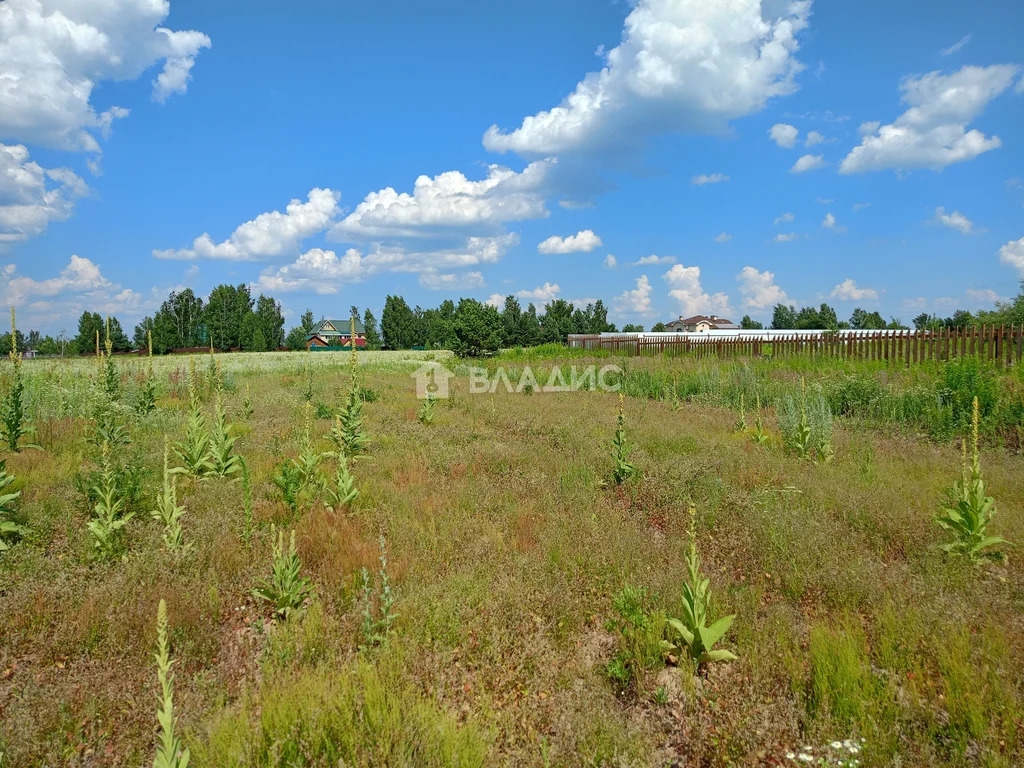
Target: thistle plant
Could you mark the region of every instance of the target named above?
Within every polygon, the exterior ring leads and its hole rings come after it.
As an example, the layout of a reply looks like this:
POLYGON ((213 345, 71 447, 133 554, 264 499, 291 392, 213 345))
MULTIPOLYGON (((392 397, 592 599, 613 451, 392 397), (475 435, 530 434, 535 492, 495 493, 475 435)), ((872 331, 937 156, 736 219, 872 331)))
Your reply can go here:
POLYGON ((299 497, 302 490, 302 473, 295 460, 288 458, 280 465, 276 474, 272 477, 272 481, 281 492, 284 501, 295 516, 299 513, 299 497))
POLYGON ((169 463, 170 448, 168 439, 165 434, 164 445, 164 462, 163 485, 162 491, 158 493, 157 498, 156 508, 150 511, 151 517, 161 522, 164 526, 163 541, 168 550, 176 554, 180 553, 186 549, 181 521, 185 511, 183 506, 178 506, 176 487, 177 475, 170 470, 169 463))
POLYGON ((180 739, 176 732, 176 721, 173 702, 173 677, 168 636, 168 627, 166 603, 162 598, 158 603, 157 622, 157 650, 154 655, 160 687, 157 697, 158 706, 157 713, 159 732, 153 766, 157 768, 188 768, 190 757, 189 750, 183 747, 180 739))
POLYGON ((696 508, 690 506, 689 549, 687 554, 688 582, 683 585, 682 605, 683 614, 681 619, 671 618, 667 619, 667 631, 669 638, 665 647, 669 653, 685 650, 690 658, 697 665, 714 661, 725 661, 737 659, 734 654, 724 649, 714 650, 713 646, 720 640, 733 623, 734 615, 724 616, 708 626, 708 610, 710 602, 709 580, 700 574, 700 561, 696 546, 696 508))
POLYGON ((173 471, 186 474, 196 477, 202 477, 214 469, 210 459, 211 437, 201 405, 197 380, 197 374, 194 358, 189 357, 189 412, 184 441, 175 444, 174 450, 182 465, 173 471))
POLYGON ((734 427, 735 432, 743 433, 747 431, 748 427, 746 417, 744 397, 744 393, 741 392, 740 399, 740 412, 738 420, 734 427))
POLYGON ((638 468, 628 460, 633 447, 627 442, 625 428, 624 403, 623 393, 619 393, 619 406, 617 420, 617 426, 612 441, 612 449, 611 456, 615 464, 613 471, 613 480, 617 486, 635 477, 638 473, 638 468))
POLYGON ((309 580, 301 576, 301 562, 295 546, 295 532, 291 530, 289 548, 285 550, 284 541, 284 532, 272 527, 272 536, 276 534, 273 546, 271 577, 252 592, 255 596, 272 604, 274 608, 275 616, 287 620, 294 616, 301 616, 304 605, 314 591, 309 580))
POLYGON ((417 414, 417 417, 421 424, 427 425, 432 423, 435 415, 436 400, 429 394, 422 402, 417 414))
POLYGON ((28 432, 24 380, 22 372, 22 355, 17 349, 17 332, 14 306, 11 306, 11 349, 9 356, 13 365, 13 375, 10 387, 0 404, 0 427, 3 433, 3 439, 10 451, 19 452, 20 448, 19 444, 21 440, 28 432))
POLYGON ((976 396, 973 400, 970 459, 969 463, 966 439, 961 441, 962 465, 961 477, 954 485, 947 500, 936 519, 936 523, 951 535, 951 541, 940 546, 946 553, 966 556, 971 563, 978 565, 988 562, 1005 560, 1005 552, 991 548, 1001 544, 1012 545, 1000 537, 987 535, 987 527, 996 511, 994 499, 986 495, 985 483, 982 476, 979 447, 979 404, 976 396))
POLYGON ((365 566, 362 570, 362 588, 363 618, 361 629, 365 646, 383 645, 387 642, 394 623, 398 616, 394 611, 394 598, 390 585, 385 537, 381 535, 380 540, 380 568, 378 573, 379 591, 377 598, 377 610, 375 616, 371 577, 365 566))
POLYGON ((7 473, 5 460, 0 460, 0 552, 6 551, 11 548, 9 542, 27 535, 31 531, 28 527, 16 523, 10 519, 14 511, 13 504, 21 495, 21 491, 7 492, 8 487, 15 481, 15 476, 7 473))
POLYGON ((97 499, 92 518, 87 524, 87 528, 93 539, 95 549, 100 557, 108 558, 116 554, 122 530, 134 515, 134 511, 125 512, 125 501, 120 495, 115 471, 109 455, 109 444, 103 443, 99 483, 92 489, 97 499))
POLYGON ((240 459, 233 451, 233 447, 238 437, 231 434, 231 426, 228 422, 226 409, 221 400, 220 388, 215 391, 214 423, 208 440, 208 463, 211 473, 223 477, 231 475, 240 470, 240 459))
POLYGON ((354 479, 350 472, 347 460, 343 455, 339 455, 337 465, 334 489, 327 485, 325 492, 327 499, 327 508, 333 512, 349 506, 358 495, 359 491, 355 487, 354 479))

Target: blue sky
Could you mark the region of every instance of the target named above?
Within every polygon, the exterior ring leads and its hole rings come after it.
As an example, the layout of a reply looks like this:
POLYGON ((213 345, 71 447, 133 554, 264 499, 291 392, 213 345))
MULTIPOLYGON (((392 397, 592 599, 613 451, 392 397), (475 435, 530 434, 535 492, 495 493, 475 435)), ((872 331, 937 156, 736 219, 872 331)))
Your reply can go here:
POLYGON ((696 312, 768 318, 775 302, 833 303, 843 318, 857 305, 908 320, 920 312, 979 308, 1015 294, 1024 269, 1024 5, 1016 2, 774 2, 693 0, 460 2, 294 3, 253 2, 240 14, 219 3, 139 0, 7 0, 0 5, 0 264, 5 265, 0 300, 17 305, 25 326, 70 331, 83 308, 116 314, 128 327, 154 311, 172 288, 190 287, 203 296, 218 282, 246 283, 281 300, 290 324, 308 306, 318 315, 338 315, 354 304, 379 311, 388 292, 427 307, 463 295, 490 301, 515 292, 523 301, 605 299, 616 322, 650 323, 696 312))

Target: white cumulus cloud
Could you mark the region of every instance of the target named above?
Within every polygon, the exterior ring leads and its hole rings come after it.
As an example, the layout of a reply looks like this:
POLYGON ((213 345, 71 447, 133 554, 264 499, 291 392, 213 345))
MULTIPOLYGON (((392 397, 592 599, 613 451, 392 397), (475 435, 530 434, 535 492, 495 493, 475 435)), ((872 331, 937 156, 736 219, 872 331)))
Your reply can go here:
POLYGON ((773 125, 769 131, 769 136, 779 147, 786 148, 791 148, 795 145, 799 132, 797 128, 788 124, 779 123, 773 125))
POLYGON ((5 0, 0 8, 0 136, 57 149, 99 152, 96 134, 106 135, 114 119, 127 116, 128 110, 114 106, 99 114, 90 101, 94 91, 102 82, 134 80, 155 64, 164 63, 153 84, 152 97, 158 101, 186 90, 194 60, 201 49, 211 46, 209 36, 197 31, 176 31, 160 26, 170 12, 169 0, 91 0, 82 3, 63 0, 5 0))
POLYGON ((780 243, 790 242, 799 238, 799 234, 790 232, 792 233, 780 233, 776 234, 773 238, 774 241, 780 243))
POLYGON ((773 225, 777 225, 781 223, 785 223, 792 222, 795 218, 793 212, 786 212, 781 215, 773 220, 773 225))
POLYGON ((1001 262, 1016 269, 1024 276, 1024 237, 1014 241, 1010 241, 1000 247, 998 254, 1001 262))
POLYGON ((948 56, 958 52, 971 40, 972 34, 966 34, 956 42, 948 47, 941 50, 941 54, 944 56, 948 56))
POLYGON ((934 217, 931 222, 955 229, 961 233, 966 235, 971 233, 973 228, 973 222, 958 211, 953 211, 947 214, 944 207, 940 206, 935 209, 934 217))
POLYGON ((616 257, 612 254, 607 254, 607 255, 604 261, 604 264, 606 267, 611 269, 617 267, 617 261, 616 257))
POLYGON ((688 316, 711 312, 724 315, 730 313, 729 297, 723 292, 709 294, 703 290, 700 277, 701 273, 700 267, 677 264, 664 274, 663 278, 669 285, 669 294, 678 304, 680 314, 688 316))
POLYGON ((537 249, 540 254, 565 254, 581 252, 590 252, 602 245, 601 239, 591 229, 587 229, 563 238, 554 234, 538 244, 537 249))
POLYGON ((717 243, 724 243, 730 241, 732 236, 728 233, 723 231, 713 239, 717 243))
POLYGON ((751 266, 745 266, 737 276, 740 294, 743 298, 743 307, 761 310, 768 308, 780 303, 786 304, 790 301, 788 295, 775 282, 775 274, 767 270, 762 272, 751 266))
POLYGON ((825 163, 822 155, 805 154, 798 159, 791 168, 790 172, 796 174, 818 169, 824 167, 825 163))
POLYGON ((474 290, 484 287, 485 283, 483 274, 477 270, 460 274, 454 273, 424 273, 420 275, 419 280, 420 285, 430 290, 445 290, 449 291, 460 290, 474 290))
POLYGON ((852 301, 875 300, 878 298, 878 293, 875 289, 858 287, 853 279, 848 278, 836 285, 830 294, 830 297, 842 301, 852 301))
POLYGON ((836 220, 834 215, 830 212, 827 212, 822 222, 823 227, 832 229, 836 227, 836 220))
POLYGON ((825 141, 825 137, 821 133, 812 130, 807 135, 805 141, 805 147, 811 147, 825 141))
POLYGON ((653 314, 652 294, 653 289, 646 275, 642 275, 636 279, 635 288, 631 290, 627 290, 612 300, 612 310, 619 314, 648 316, 653 314))
POLYGON ((667 256, 658 256, 653 254, 641 258, 634 262, 631 262, 629 266, 641 266, 656 265, 673 264, 677 261, 675 257, 667 256))
POLYGON ((30 153, 24 145, 7 145, 0 143, 0 244, 21 241, 37 236, 45 231, 49 222, 66 219, 71 215, 76 200, 87 193, 88 189, 83 180, 67 168, 46 169, 30 159, 30 153))
POLYGON ((758 0, 732 0, 726 3, 701 0, 638 0, 626 19, 620 44, 607 53, 603 69, 585 76, 559 106, 525 118, 519 128, 507 133, 492 125, 482 139, 487 150, 549 155, 577 150, 589 150, 637 142, 657 134, 680 131, 722 131, 729 120, 760 111, 770 98, 795 91, 794 76, 802 67, 795 57, 798 46, 796 34, 806 26, 811 2, 777 2, 778 13, 772 13, 758 0))
POLYGON ((263 213, 237 227, 228 239, 216 244, 207 232, 195 238, 190 248, 161 250, 153 249, 153 257, 165 259, 218 259, 232 261, 257 261, 297 251, 302 241, 326 229, 340 211, 338 204, 340 194, 329 189, 314 188, 310 191, 306 202, 296 199, 291 200, 284 213, 274 211, 263 213))
POLYGON ((967 130, 967 126, 979 115, 990 101, 1010 87, 1019 69, 1016 65, 993 65, 988 67, 966 66, 950 75, 934 71, 922 76, 906 78, 901 84, 902 100, 908 107, 892 124, 866 123, 860 127, 864 136, 860 145, 853 148, 840 165, 840 173, 853 173, 886 169, 905 170, 925 168, 938 169, 954 163, 970 160, 1002 145, 998 136, 987 137, 977 129, 967 130))
POLYGON ((516 296, 530 301, 534 301, 544 303, 549 302, 555 299, 561 291, 560 286, 546 281, 544 284, 531 290, 521 290, 516 292, 516 296))

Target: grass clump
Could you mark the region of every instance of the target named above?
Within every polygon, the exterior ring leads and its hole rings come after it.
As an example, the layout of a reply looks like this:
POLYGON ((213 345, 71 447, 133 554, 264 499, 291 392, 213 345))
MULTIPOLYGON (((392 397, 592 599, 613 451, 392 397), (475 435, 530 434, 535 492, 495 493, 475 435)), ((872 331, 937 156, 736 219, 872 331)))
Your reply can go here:
POLYGON ((618 647, 612 658, 605 666, 605 673, 620 693, 632 688, 636 689, 646 672, 663 665, 666 648, 663 641, 665 619, 663 613, 653 610, 651 597, 645 588, 627 585, 612 598, 612 606, 617 616, 606 623, 606 628, 616 634, 618 647))
POLYGON ((14 513, 13 504, 21 495, 21 491, 7 492, 8 487, 15 481, 15 476, 7 473, 5 460, 0 460, 0 552, 10 549, 10 543, 30 533, 30 529, 26 526, 16 523, 12 518, 14 513))
POLYGON ((781 401, 778 413, 779 425, 786 446, 799 458, 805 460, 814 460, 824 463, 831 461, 834 456, 832 414, 824 397, 819 391, 808 400, 804 379, 802 378, 799 404, 792 395, 787 394, 781 401))

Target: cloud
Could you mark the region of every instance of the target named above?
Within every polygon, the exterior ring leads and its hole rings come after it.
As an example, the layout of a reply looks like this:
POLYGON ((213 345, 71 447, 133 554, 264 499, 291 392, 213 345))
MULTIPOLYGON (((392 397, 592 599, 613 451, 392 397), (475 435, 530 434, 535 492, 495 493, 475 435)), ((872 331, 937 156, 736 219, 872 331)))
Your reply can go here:
POLYGON ((958 211, 954 211, 948 214, 945 211, 944 207, 940 206, 935 209, 934 217, 931 219, 931 223, 940 224, 955 229, 964 235, 972 233, 973 222, 958 211))
POLYGON ((539 243, 537 247, 538 252, 542 254, 565 254, 581 252, 590 252, 602 245, 601 239, 591 229, 585 229, 576 234, 564 238, 554 235, 539 243))
POLYGON ((619 314, 648 316, 653 314, 652 295, 652 287, 646 275, 642 275, 636 279, 636 289, 627 290, 613 299, 612 304, 613 311, 619 314))
POLYGON ((677 261, 675 257, 667 256, 658 256, 652 254, 629 264, 629 266, 639 266, 656 265, 673 264, 677 261))
POLYGON ((951 164, 970 160, 1002 145, 998 136, 987 137, 976 129, 968 131, 966 126, 977 117, 991 100, 1010 87, 1019 69, 1016 65, 994 65, 987 67, 966 66, 956 72, 947 75, 934 71, 922 76, 906 78, 900 85, 903 103, 909 107, 892 124, 866 123, 861 126, 864 136, 859 146, 853 148, 840 165, 840 173, 854 173, 886 169, 907 170, 924 168, 939 169, 951 164))
POLYGON ((790 173, 801 173, 822 168, 825 164, 822 155, 817 155, 805 154, 800 157, 790 169, 790 173))
POLYGON ((790 300, 785 291, 775 284, 775 274, 767 270, 761 272, 751 266, 745 266, 737 276, 740 294, 743 298, 743 306, 748 308, 764 310, 780 303, 787 304, 790 300))
POLYGON ((99 152, 96 134, 108 135, 113 120, 127 115, 129 110, 116 106, 98 114, 90 101, 94 90, 103 82, 134 80, 156 63, 164 66, 153 83, 152 98, 162 102, 171 94, 185 92, 197 53, 212 44, 208 36, 198 31, 175 31, 159 26, 170 13, 170 2, 155 0, 92 0, 87 3, 63 2, 59 0, 7 0, 0 4, 0 58, 4 76, 0 83, 0 136, 56 149, 99 152))
POLYGON ((794 214, 791 212, 786 212, 773 220, 773 225, 778 225, 779 223, 790 222, 794 221, 794 214))
POLYGON ((546 282, 532 290, 521 290, 516 292, 516 296, 531 301, 546 303, 556 299, 561 290, 559 285, 546 282))
POLYGON ((68 264, 57 277, 38 281, 28 277, 17 276, 12 264, 5 272, 12 276, 7 280, 6 295, 6 302, 17 305, 29 300, 44 297, 52 297, 67 293, 86 293, 109 292, 121 288, 102 275, 99 266, 87 258, 72 255, 68 264))
POLYGON ((724 315, 730 313, 729 298, 725 293, 720 292, 710 295, 703 290, 700 279, 701 271, 700 267, 696 266, 687 267, 683 265, 677 264, 664 274, 663 278, 668 284, 670 288, 669 295, 678 302, 680 314, 687 316, 711 312, 724 315))
POLYGON ((261 274, 255 284, 261 290, 268 292, 288 292, 299 291, 323 294, 335 294, 349 283, 360 282, 373 275, 384 272, 415 273, 428 283, 432 280, 427 275, 498 262, 508 249, 518 243, 518 237, 515 233, 494 237, 469 237, 459 247, 430 250, 409 250, 399 246, 376 245, 365 254, 356 248, 348 248, 341 257, 333 250, 314 248, 300 255, 295 262, 281 267, 268 269, 261 274))
POLYGON ((483 274, 477 270, 460 274, 452 273, 425 273, 420 275, 419 280, 420 285, 430 290, 445 290, 449 291, 460 290, 474 290, 484 287, 485 283, 483 274))
POLYGON ((834 202, 834 198, 825 198, 817 197, 816 202, 820 204, 830 204, 834 202))
POLYGON ((795 57, 798 46, 796 35, 806 26, 811 2, 786 2, 780 15, 768 18, 757 0, 713 4, 702 0, 638 0, 626 19, 620 44, 606 54, 604 68, 585 76, 559 106, 525 118, 519 128, 507 133, 492 124, 482 139, 489 151, 547 155, 639 144, 651 136, 682 131, 724 132, 729 120, 758 112, 772 98, 796 91, 794 78, 802 67, 795 57))
POLYGON ((617 260, 615 256, 609 253, 604 260, 604 264, 606 267, 611 269, 617 267, 617 260))
POLYGON ((88 189, 83 180, 67 168, 46 169, 30 159, 29 150, 23 145, 7 145, 0 143, 0 244, 27 240, 45 232, 49 222, 67 219, 72 213, 76 200, 87 193, 88 189))
POLYGON ((965 292, 966 297, 971 301, 975 302, 979 305, 993 305, 997 302, 1004 301, 1008 301, 1008 297, 1003 297, 994 290, 990 289, 967 289, 965 292))
POLYGON ((227 240, 215 244, 209 234, 205 233, 194 239, 192 248, 161 250, 153 249, 152 256, 163 259, 217 259, 231 261, 257 261, 296 252, 303 240, 326 229, 339 212, 338 202, 340 194, 329 189, 314 188, 310 191, 306 202, 296 199, 291 200, 283 214, 277 210, 261 214, 236 228, 227 240))
POLYGON ((836 285, 830 294, 830 297, 842 301, 854 301, 877 300, 878 296, 878 292, 874 289, 858 287, 853 279, 849 278, 836 285))
POLYGON ((873 204, 868 202, 866 203, 855 203, 852 207, 852 211, 856 212, 869 207, 873 204))
POLYGON ((361 242, 369 240, 438 237, 453 233, 494 234, 502 230, 502 223, 548 217, 544 194, 550 168, 557 162, 553 158, 532 162, 518 173, 500 165, 490 165, 485 179, 472 181, 459 171, 449 171, 433 177, 422 175, 415 180, 412 193, 399 193, 391 186, 368 194, 349 215, 330 228, 329 236, 332 240, 361 242))
POLYGON ((730 177, 727 175, 719 173, 714 173, 709 175, 707 174, 696 175, 691 178, 691 185, 701 186, 700 185, 721 183, 729 181, 730 177))
POLYGON ((713 239, 717 243, 724 243, 729 241, 733 237, 728 233, 723 231, 713 239))
POLYGON ((783 243, 790 242, 799 238, 799 234, 790 232, 792 233, 780 233, 776 234, 773 238, 774 242, 783 243))
POLYGON ((792 148, 795 144, 799 132, 797 128, 788 124, 779 123, 773 125, 769 131, 769 136, 779 147, 786 148, 792 148))
POLYGON ((805 141, 805 147, 811 147, 825 141, 825 137, 821 133, 812 130, 807 135, 805 141))
POLYGON ((831 212, 827 212, 822 222, 822 227, 829 228, 835 228, 836 224, 836 220, 834 216, 831 212))
POLYGON ((962 49, 970 40, 972 36, 970 32, 948 47, 941 50, 940 53, 944 56, 948 56, 956 53, 962 49))
POLYGON ((499 293, 492 293, 484 302, 484 304, 492 306, 500 310, 503 307, 506 297, 499 293))
POLYGON ((1001 262, 1016 269, 1024 276, 1024 237, 1014 241, 1010 241, 1000 247, 998 254, 1001 262))

